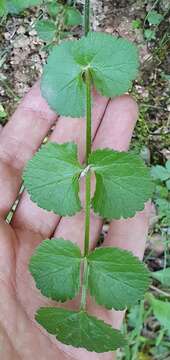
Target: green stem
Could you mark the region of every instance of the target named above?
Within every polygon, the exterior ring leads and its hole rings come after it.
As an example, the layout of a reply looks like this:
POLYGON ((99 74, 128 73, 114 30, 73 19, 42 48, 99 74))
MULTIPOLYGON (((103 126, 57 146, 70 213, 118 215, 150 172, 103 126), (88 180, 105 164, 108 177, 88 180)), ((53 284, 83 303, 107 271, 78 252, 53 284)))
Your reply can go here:
POLYGON ((86 167, 88 164, 88 159, 91 152, 91 141, 92 137, 91 130, 91 122, 92 118, 91 113, 91 77, 90 72, 87 68, 85 75, 86 91, 86 167))
POLYGON ((90 29, 90 0, 85 0, 84 15, 84 33, 86 37, 90 29))
POLYGON ((87 260, 88 259, 84 258, 84 264, 83 281, 82 290, 81 303, 80 308, 81 310, 85 310, 86 306, 86 298, 87 294, 88 282, 89 269, 88 265, 87 260))
POLYGON ((85 258, 88 254, 89 252, 90 232, 90 214, 91 196, 91 176, 90 171, 86 176, 86 198, 85 215, 85 228, 84 245, 84 254, 85 258))
MULTIPOLYGON (((88 160, 89 156, 91 153, 91 137, 92 139, 91 130, 91 79, 89 70, 87 70, 85 74, 86 88, 86 166, 88 166, 88 160)), ((86 175, 86 179, 85 190, 86 193, 85 198, 85 227, 84 248, 84 256, 87 256, 89 251, 90 231, 90 214, 91 194, 91 174, 89 170, 86 175)))

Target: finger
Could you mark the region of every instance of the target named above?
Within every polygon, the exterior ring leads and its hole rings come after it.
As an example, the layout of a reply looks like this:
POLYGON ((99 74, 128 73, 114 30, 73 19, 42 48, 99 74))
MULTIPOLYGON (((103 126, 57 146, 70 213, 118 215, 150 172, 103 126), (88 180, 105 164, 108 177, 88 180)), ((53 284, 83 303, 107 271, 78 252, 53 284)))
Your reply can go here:
MULTIPOLYGON (((133 99, 128 96, 121 96, 111 101, 108 105, 104 116, 93 143, 93 147, 97 148, 109 147, 118 150, 123 150, 127 149, 129 144, 137 117, 137 106, 133 99)), ((62 218, 55 232, 55 237, 61 237, 72 240, 74 242, 78 243, 79 246, 82 247, 84 234, 84 210, 73 218, 62 218)), ((100 231, 101 233, 102 220, 96 216, 91 212, 90 230, 91 248, 95 245, 96 241, 99 237, 100 231)))
MULTIPOLYGON (((150 215, 151 213, 151 203, 149 202, 145 205, 145 209, 141 212, 138 212, 133 218, 127 219, 115 220, 111 222, 108 233, 104 242, 104 246, 111 246, 125 249, 132 252, 141 259, 143 258, 148 232, 150 215)), ((114 327, 118 329, 120 328, 124 317, 125 312, 119 311, 113 311, 112 316, 112 322, 114 327)))
POLYGON ((11 119, 3 129, 0 134, 0 172, 1 176, 0 181, 0 215, 4 216, 8 213, 16 198, 22 181, 21 176, 24 165, 32 156, 41 143, 50 128, 56 119, 56 115, 51 111, 46 103, 43 99, 40 94, 39 84, 37 83, 29 92, 21 103, 11 119))
MULTIPOLYGON (((19 228, 25 228, 29 230, 41 233, 43 238, 45 237, 49 237, 54 231, 60 218, 60 217, 52 213, 39 208, 36 204, 31 201, 29 195, 25 192, 22 197, 13 219, 12 223, 14 227, 19 228)), ((78 144, 78 150, 80 161, 83 161, 85 154, 84 148, 85 140, 85 128, 86 124, 84 119, 79 119, 64 117, 60 117, 49 140, 61 143, 72 141, 78 144)), ((94 96, 93 117, 94 121, 93 122, 92 133, 94 138, 106 108, 109 100, 96 94, 94 96)))

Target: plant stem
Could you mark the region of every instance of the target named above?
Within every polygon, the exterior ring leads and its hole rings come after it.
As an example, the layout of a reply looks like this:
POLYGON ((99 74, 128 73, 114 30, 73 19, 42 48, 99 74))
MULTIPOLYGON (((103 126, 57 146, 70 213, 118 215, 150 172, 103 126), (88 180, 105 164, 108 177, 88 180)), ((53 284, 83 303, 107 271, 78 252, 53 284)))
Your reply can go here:
POLYGON ((84 264, 83 281, 82 290, 81 303, 80 308, 81 310, 85 310, 86 304, 86 297, 88 285, 88 281, 89 269, 88 265, 87 260, 88 259, 84 258, 84 264))
MULTIPOLYGON (((86 166, 88 166, 88 159, 91 152, 91 81, 90 74, 89 70, 87 70, 85 75, 86 87, 86 166)), ((85 189, 86 193, 85 198, 85 227, 84 248, 84 256, 87 256, 89 251, 90 230, 90 214, 91 194, 91 175, 90 170, 86 175, 86 180, 85 189)))
POLYGON ((84 33, 86 37, 90 29, 90 0, 85 0, 84 15, 84 33))
MULTIPOLYGON (((86 172, 85 189, 85 223, 84 246, 84 263, 83 280, 82 289, 81 304, 80 306, 81 310, 85 310, 86 304, 86 300, 88 284, 88 275, 89 269, 87 261, 87 256, 89 252, 90 234, 90 218, 91 196, 91 174, 90 169, 86 172)), ((86 166, 88 166, 88 159, 91 152, 92 133, 91 132, 92 111, 91 96, 91 76, 88 68, 85 72, 86 96, 86 166)), ((85 0, 84 17, 84 31, 86 37, 88 33, 90 28, 90 0, 85 0)))
POLYGON ((92 136, 91 133, 91 102, 91 79, 90 72, 87 68, 87 70, 85 74, 86 92, 86 167, 88 164, 88 159, 91 152, 91 140, 92 136))

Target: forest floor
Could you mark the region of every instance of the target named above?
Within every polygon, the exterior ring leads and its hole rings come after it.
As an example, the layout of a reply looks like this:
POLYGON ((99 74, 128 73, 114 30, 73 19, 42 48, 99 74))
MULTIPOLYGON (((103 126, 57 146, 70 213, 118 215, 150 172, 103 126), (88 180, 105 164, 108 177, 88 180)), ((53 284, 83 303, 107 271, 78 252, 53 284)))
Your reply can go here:
MULTIPOLYGON (((140 72, 131 92, 139 106, 139 117, 132 141, 132 150, 140 154, 150 167, 158 165, 164 166, 170 158, 170 21, 168 9, 170 10, 169 0, 152 1, 148 0, 93 0, 93 6, 92 25, 94 30, 105 31, 114 35, 127 37, 138 45, 141 65, 140 72), (148 20, 148 14, 154 10, 163 16, 159 24, 151 24, 148 20)), ((38 39, 34 26, 36 21, 42 14, 42 8, 27 10, 17 16, 9 16, 0 22, 0 124, 3 126, 16 107, 21 98, 41 75, 43 66, 46 60, 47 53, 44 49, 44 43, 38 39)), ((164 323, 159 321, 153 314, 153 308, 146 303, 142 303, 129 311, 124 324, 124 330, 127 334, 129 345, 124 353, 117 354, 119 359, 132 360, 170 360, 170 314, 169 318, 169 331, 165 328, 164 323)), ((160 270, 166 267, 170 267, 170 255, 169 251, 170 239, 170 196, 165 181, 158 177, 156 181, 157 189, 153 199, 155 204, 151 224, 145 256, 145 260, 152 271, 160 270), (159 199, 163 200, 160 205, 159 199)), ((155 280, 150 289, 154 295, 165 303, 170 296, 170 274, 169 277, 169 286, 155 280)), ((78 36, 81 30, 77 27, 73 32, 73 36, 78 36)), ((78 6, 81 11, 81 0, 78 6)))

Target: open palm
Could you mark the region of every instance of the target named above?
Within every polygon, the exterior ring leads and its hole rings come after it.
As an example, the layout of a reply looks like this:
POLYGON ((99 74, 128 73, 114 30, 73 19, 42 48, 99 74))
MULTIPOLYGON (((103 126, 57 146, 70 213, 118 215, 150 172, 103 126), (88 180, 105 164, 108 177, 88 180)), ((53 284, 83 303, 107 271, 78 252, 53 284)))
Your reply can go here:
MULTIPOLYGON (((83 211, 72 218, 61 218, 56 215, 41 209, 31 202, 26 192, 20 196, 20 201, 10 225, 6 223, 5 218, 17 198, 22 181, 22 172, 26 163, 38 148, 48 132, 52 128, 51 140, 59 143, 74 141, 78 144, 80 160, 83 161, 84 157, 85 124, 84 120, 57 117, 49 108, 40 95, 39 84, 36 84, 25 98, 11 119, 0 134, 0 358, 6 360, 40 360, 89 359, 89 354, 87 351, 66 346, 56 341, 54 337, 48 335, 34 320, 34 315, 39 306, 56 304, 43 297, 35 287, 34 281, 28 271, 28 261, 36 246, 45 238, 49 238, 53 235, 67 239, 77 243, 82 247, 84 216, 83 211)), ((93 119, 93 148, 109 147, 118 150, 127 150, 130 141, 137 116, 137 106, 129 96, 123 96, 110 101, 95 94, 94 98, 93 119)), ((137 255, 142 258, 148 226, 148 205, 143 212, 137 214, 133 219, 113 221, 110 226, 105 242, 109 246, 116 246, 131 250, 137 255)), ((115 326, 119 327, 123 314, 105 310, 89 302, 89 311, 115 326)), ((102 220, 91 214, 91 246, 94 247, 100 233, 102 225, 102 220)), ((91 353, 90 360, 102 359, 106 360, 113 359, 113 353, 99 354, 91 353)), ((71 302, 72 307, 76 306, 76 302, 71 302)))

